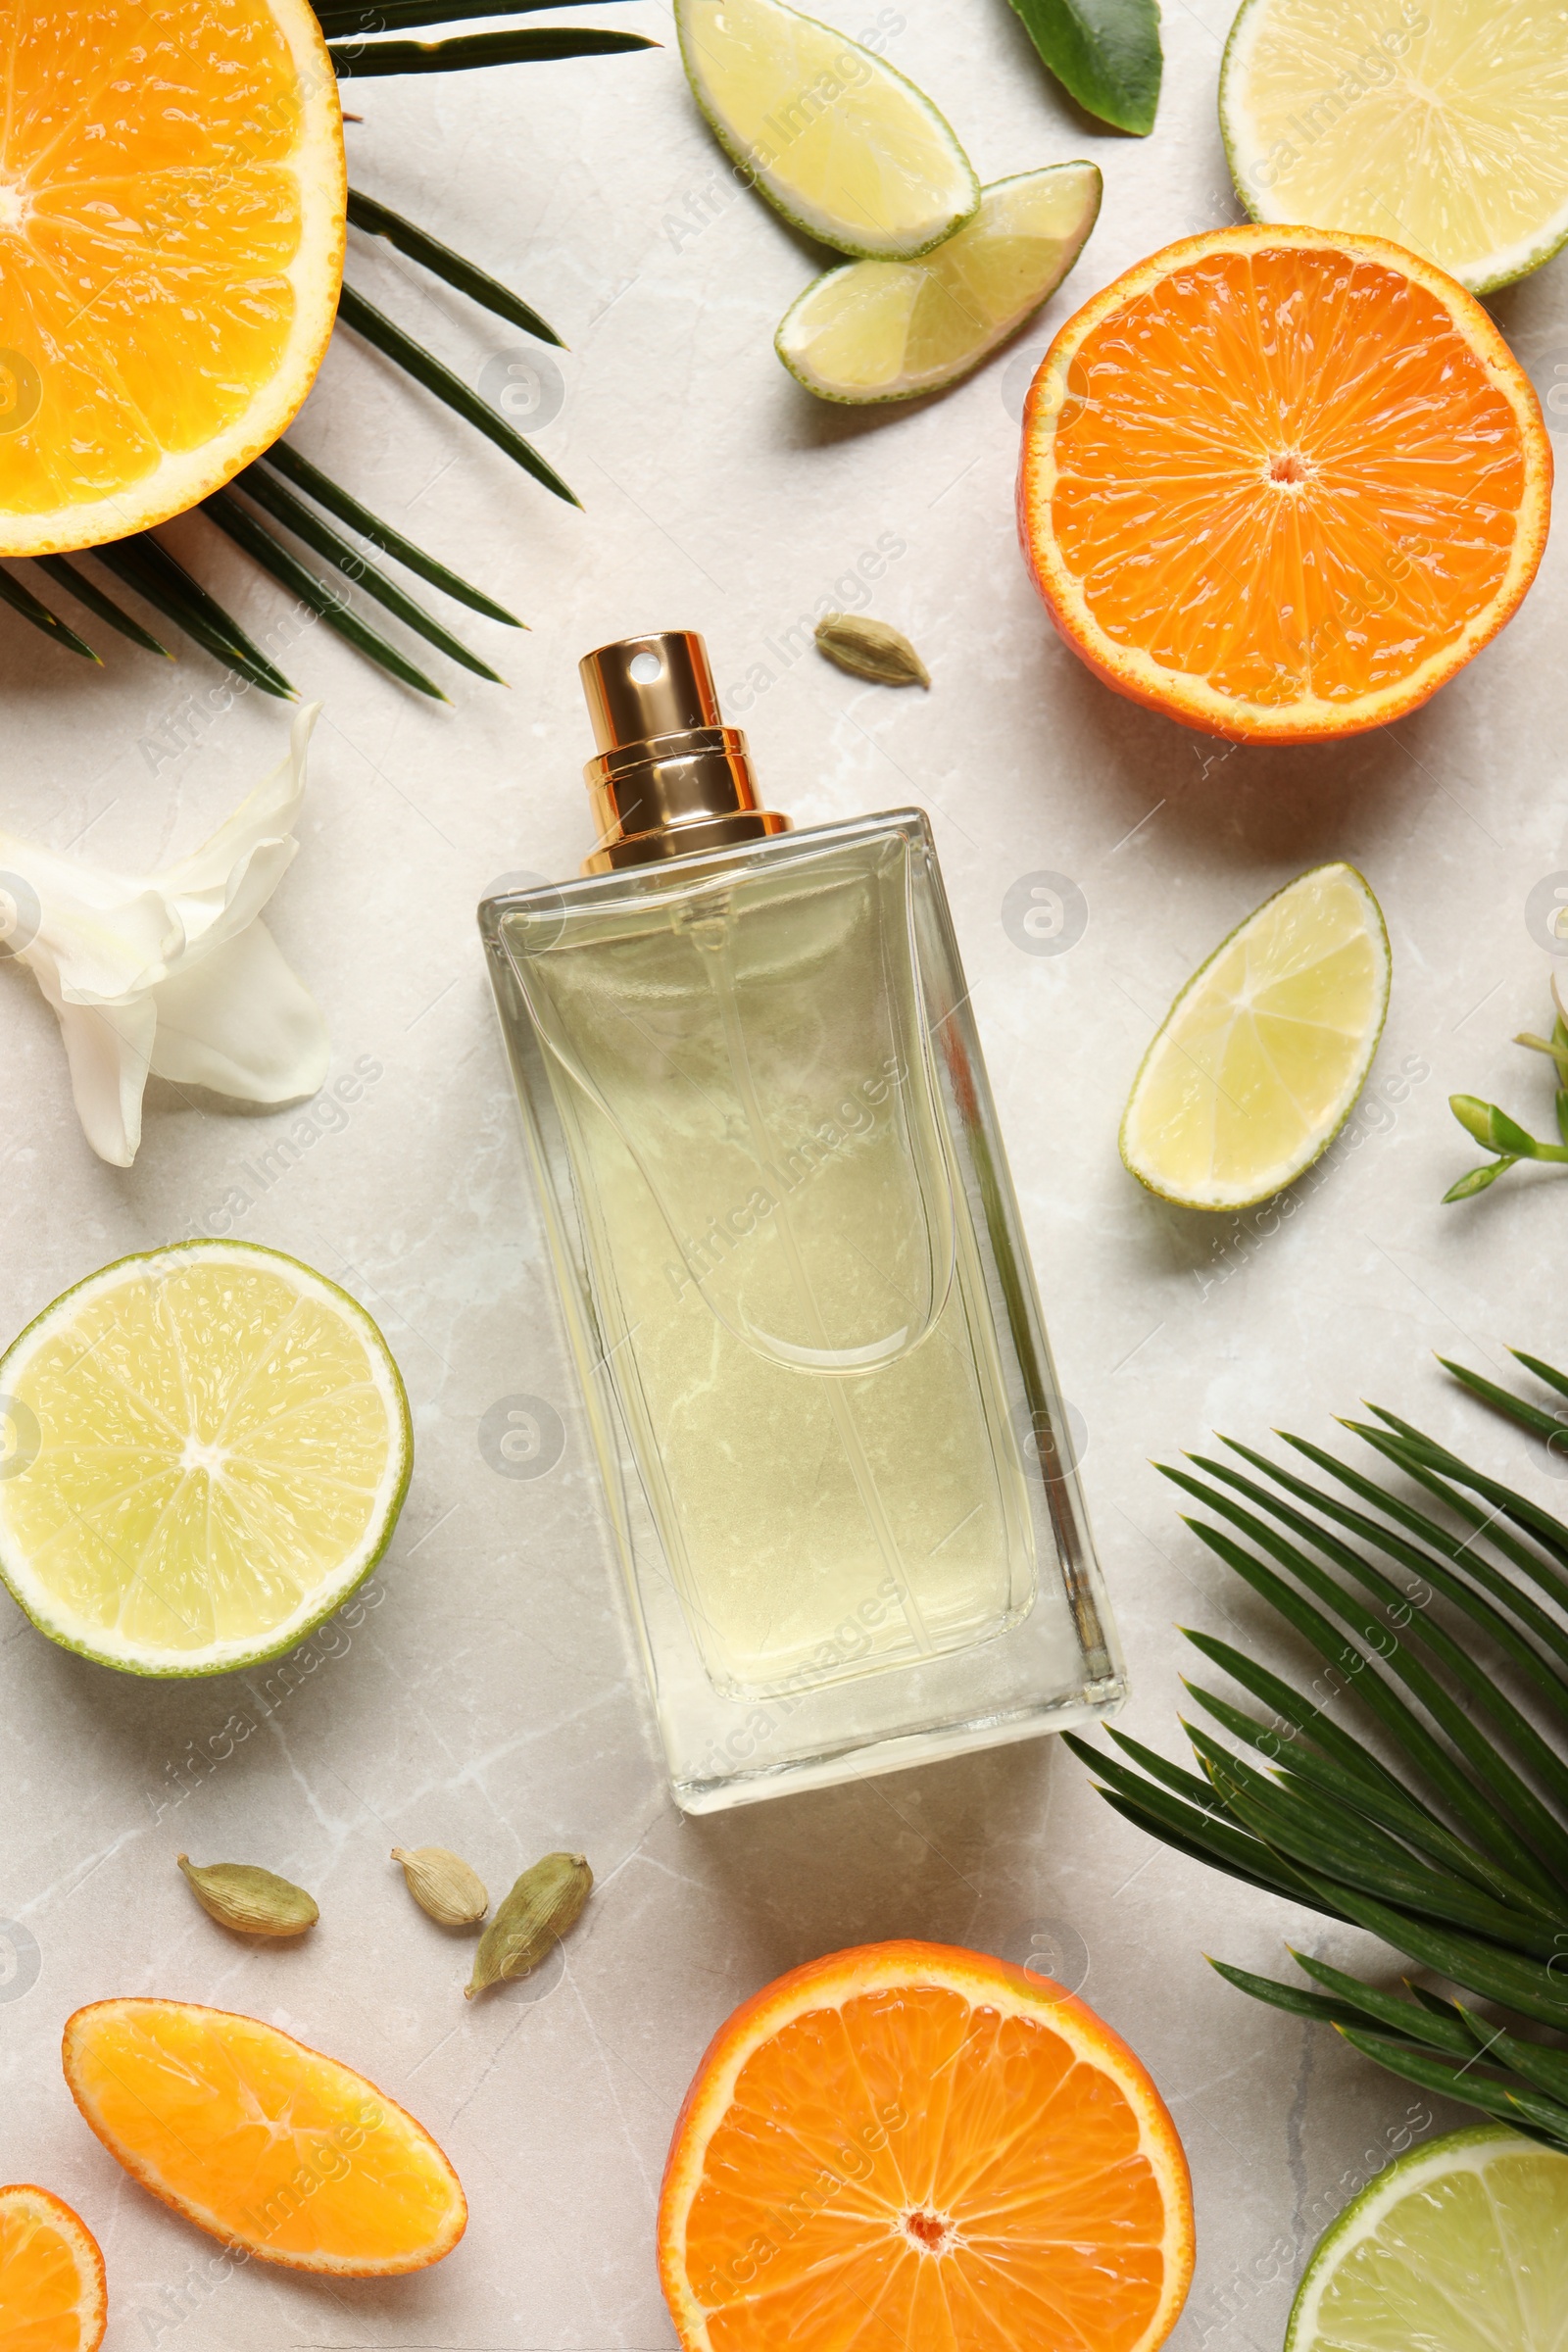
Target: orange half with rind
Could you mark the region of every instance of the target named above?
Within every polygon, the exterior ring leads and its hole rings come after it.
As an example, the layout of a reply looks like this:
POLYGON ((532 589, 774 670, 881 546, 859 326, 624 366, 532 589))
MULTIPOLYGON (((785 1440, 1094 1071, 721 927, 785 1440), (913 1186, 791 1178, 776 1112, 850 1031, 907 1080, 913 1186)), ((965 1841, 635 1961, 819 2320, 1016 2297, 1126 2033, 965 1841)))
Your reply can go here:
POLYGON ((129 1995, 89 2004, 67 2021, 63 2057, 68 2084, 87 2124, 126 2171, 157 2197, 226 2244, 284 2267, 353 2277, 391 2276, 424 2269, 450 2252, 466 2228, 466 2205, 458 2176, 439 2146, 416 2120, 360 2074, 259 2020, 196 2004, 129 1995))
POLYGON ((1063 1988, 999 1958, 909 1939, 865 1946, 826 1957, 780 1978, 735 2011, 705 2054, 674 2130, 658 2216, 661 2280, 685 2352, 1026 2352, 1049 2345, 1106 2352, 1153 2352, 1174 2327, 1193 2276, 1194 2234, 1190 2176, 1177 2131, 1147 2070, 1107 2025, 1063 1988))
POLYGON ((332 332, 344 259, 346 189, 341 116, 332 62, 308 0, 0 0, 0 555, 27 556, 105 543, 181 514, 219 487, 281 434, 307 394, 332 332))
POLYGON ((1107 286, 1061 328, 1037 373, 1026 407, 1018 492, 1019 531, 1034 580, 1066 643, 1114 690, 1192 727, 1233 739, 1303 742, 1361 732, 1415 710, 1482 649, 1513 613, 1534 579, 1546 540, 1553 467, 1535 390, 1487 313, 1452 277, 1382 238, 1295 227, 1242 226, 1187 238, 1155 254, 1107 286))
POLYGON ((0 2344, 9 2352, 96 2352, 105 2332, 108 2312, 104 2264, 97 2242, 76 2214, 57 2196, 33 2184, 16 2183, 0 2186, 0 2344))

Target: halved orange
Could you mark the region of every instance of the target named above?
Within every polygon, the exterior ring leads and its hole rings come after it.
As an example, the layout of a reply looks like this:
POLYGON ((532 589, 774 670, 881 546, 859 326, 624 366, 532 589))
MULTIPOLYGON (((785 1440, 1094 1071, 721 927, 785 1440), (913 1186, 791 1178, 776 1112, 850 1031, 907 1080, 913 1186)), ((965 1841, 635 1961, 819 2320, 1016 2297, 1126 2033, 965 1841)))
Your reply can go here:
POLYGON ((308 0, 0 0, 0 555, 28 555, 102 543, 180 514, 229 478, 284 430, 309 390, 331 333, 341 277, 346 196, 340 111, 331 60, 308 0))
POLYGON ((58 2197, 34 2184, 0 2185, 0 2344, 10 2352, 97 2352, 108 2323, 104 2264, 97 2242, 76 2214, 58 2197))
POLYGON ((1026 406, 1017 506, 1025 554, 1050 612, 1068 643, 1112 688, 1192 727, 1231 738, 1298 742, 1354 733, 1389 721, 1424 702, 1502 627, 1528 590, 1545 544, 1553 465, 1533 387, 1481 305, 1442 270, 1384 239, 1304 228, 1246 225, 1183 239, 1124 273, 1064 324, 1040 367, 1026 406))
POLYGON ((1152 2352, 1174 2327, 1192 2278, 1194 2239, 1190 2176, 1177 2132, 1147 2071, 1117 2035, 1073 1995, 1010 1963, 969 1951, 911 1939, 858 1947, 791 1971, 739 2008, 708 2048, 675 2127, 660 2205, 661 2280, 685 2352, 1152 2352))
POLYGON ((357 2277, 389 2276, 423 2269, 449 2253, 466 2227, 467 2209, 457 2174, 435 2141, 410 2115, 361 2075, 274 2028, 242 2015, 172 2000, 131 1996, 90 2003, 67 2021, 63 2056, 68 2084, 86 2122, 120 2163, 152 2193, 226 2244, 284 2267, 357 2277))

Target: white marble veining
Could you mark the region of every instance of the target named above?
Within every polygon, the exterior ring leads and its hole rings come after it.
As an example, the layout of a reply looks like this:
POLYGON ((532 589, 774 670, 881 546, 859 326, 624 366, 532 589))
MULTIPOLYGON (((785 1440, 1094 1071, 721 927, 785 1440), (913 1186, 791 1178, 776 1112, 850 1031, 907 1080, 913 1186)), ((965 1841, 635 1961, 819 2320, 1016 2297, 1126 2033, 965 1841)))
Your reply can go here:
MULTIPOLYGON (((563 407, 539 437, 588 510, 556 504, 343 334, 296 436, 371 504, 515 606, 534 633, 460 623, 514 682, 507 694, 452 672, 453 709, 433 711, 313 627, 281 659, 324 704, 295 862, 268 916, 328 1015, 336 1072, 374 1070, 342 1115, 232 1117, 154 1088, 136 1166, 102 1166, 78 1134, 53 1021, 24 974, 0 971, 0 1336, 104 1260, 176 1236, 225 1229, 298 1253, 348 1285, 380 1319, 416 1414, 417 1469, 400 1531, 368 1599, 280 1672, 180 1686, 122 1679, 52 1648, 0 1600, 0 1914, 23 1929, 21 1972, 0 1987, 0 2178, 42 2180, 80 2207, 109 2260, 112 2351, 650 2352, 673 2342, 652 2270, 653 2209, 670 2122, 703 2043, 731 2006, 777 1970, 847 1942, 911 1932, 1018 1954, 1052 1935, 1088 1966, 1082 1988, 1152 2067, 1188 2141, 1201 2247, 1178 2352, 1272 2352, 1300 2250, 1405 2132, 1418 2100, 1329 2035, 1248 2004, 1205 1969, 1202 1950, 1273 1971, 1287 1936, 1343 1954, 1358 1939, 1180 1861, 1105 1810, 1069 1755, 1045 1742, 696 1823, 671 1811, 631 1658, 473 932, 473 903, 500 872, 569 873, 587 842, 578 655, 633 628, 698 626, 739 702, 771 801, 809 822, 916 800, 932 808, 1063 1381, 1085 1423, 1088 1494, 1136 1681, 1128 1727, 1176 1753, 1180 1622, 1248 1625, 1247 1603, 1189 1534, 1149 1457, 1283 1422, 1320 1438, 1366 1394, 1450 1435, 1530 1490, 1562 1497, 1520 1441, 1455 1400, 1430 1351, 1499 1366, 1504 1343, 1568 1354, 1561 1288, 1568 1185, 1517 1177, 1463 1209, 1438 1200, 1475 1154, 1445 1107, 1459 1087, 1549 1123, 1549 1075, 1506 1040, 1546 1020, 1547 959, 1523 920, 1531 886, 1568 862, 1563 550, 1504 636, 1418 716, 1337 749, 1232 751, 1111 699, 1053 637, 1017 560, 1011 515, 1018 353, 938 401, 868 416, 815 407, 778 368, 769 337, 817 259, 754 198, 736 195, 684 89, 665 9, 644 0, 614 15, 667 42, 659 54, 354 88, 353 176, 518 285, 566 334, 563 407), (213 2247, 124 2180, 72 2110, 57 2058, 63 2019, 94 1996, 155 1990, 253 2010, 359 2066, 420 2115, 457 2160, 473 2208, 466 2241, 432 2274, 370 2285, 213 2265, 213 2247), (1154 1020, 1192 964, 1271 888, 1326 857, 1353 858, 1380 894, 1395 944, 1395 1003, 1373 1084, 1387 1109, 1299 1191, 1277 1232, 1186 1216, 1141 1194, 1116 1159, 1118 1110, 1154 1020), (432 1840, 458 1848, 496 1889, 550 1846, 585 1849, 600 1885, 558 1972, 465 2005, 468 1945, 414 1909, 388 1849, 432 1840), (900 543, 873 602, 929 662, 932 693, 892 693, 768 649, 884 536, 900 543), (322 1923, 300 1947, 251 1948, 202 1916, 173 1867, 178 1850, 271 1865, 318 1894, 322 1923), (532 1483, 495 1476, 476 1440, 487 1407, 519 1391, 554 1401, 566 1431, 562 1460, 532 1483), (1077 881, 1090 922, 1069 955, 1031 956, 1002 927, 1006 890, 1039 869, 1077 881)), ((218 709, 219 673, 193 652, 172 670, 113 642, 101 677, 0 623, 4 824, 145 871, 187 849, 282 745, 286 716, 256 697, 218 709)), ((897 0, 888 54, 945 107, 985 178, 1086 153, 1105 171, 1102 222, 1028 351, 1085 295, 1169 237, 1234 218, 1212 104, 1228 0, 1171 0, 1159 125, 1146 143, 1092 128, 1054 91, 1004 0, 897 0)), ((469 376, 522 341, 355 236, 353 274, 469 376)), ((1532 366, 1568 364, 1568 265, 1559 260, 1494 307, 1532 366)), ((259 626, 292 628, 286 601, 197 519, 172 533, 259 626)), ((876 12, 830 0, 851 32, 876 12)))

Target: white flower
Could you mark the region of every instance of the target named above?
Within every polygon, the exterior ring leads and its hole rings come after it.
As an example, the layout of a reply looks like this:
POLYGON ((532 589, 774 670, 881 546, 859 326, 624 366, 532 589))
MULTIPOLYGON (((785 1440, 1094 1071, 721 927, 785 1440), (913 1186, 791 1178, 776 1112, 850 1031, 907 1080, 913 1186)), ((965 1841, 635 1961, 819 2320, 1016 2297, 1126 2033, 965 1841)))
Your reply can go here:
POLYGON ((148 1074, 257 1102, 281 1104, 316 1093, 326 1075, 330 1049, 321 1010, 286 962, 259 915, 298 850, 293 834, 303 795, 306 748, 320 706, 313 704, 294 718, 288 755, 196 853, 152 877, 126 877, 78 862, 0 830, 0 910, 17 957, 33 971, 61 1025, 80 1123, 93 1150, 111 1165, 130 1166, 140 1143, 143 1090, 148 1074))

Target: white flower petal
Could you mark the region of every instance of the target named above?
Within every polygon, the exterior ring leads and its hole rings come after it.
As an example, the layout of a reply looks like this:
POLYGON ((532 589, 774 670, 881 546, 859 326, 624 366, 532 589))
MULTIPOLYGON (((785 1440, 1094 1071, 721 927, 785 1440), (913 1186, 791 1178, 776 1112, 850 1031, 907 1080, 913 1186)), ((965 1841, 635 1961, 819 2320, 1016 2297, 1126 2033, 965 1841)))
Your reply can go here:
POLYGON ((326 1025, 318 1004, 288 964, 264 922, 256 918, 234 936, 189 961, 151 993, 158 1016, 150 1069, 159 1077, 260 1102, 286 1102, 314 1094, 325 1079, 330 1057, 326 1025))
POLYGON ((306 751, 319 705, 295 717, 288 754, 198 851, 157 876, 122 877, 0 832, 0 882, 18 916, 17 957, 31 968, 61 1024, 80 1121, 93 1149, 113 1165, 131 1165, 140 1140, 142 1092, 149 1070, 172 1081, 271 1104, 315 1094, 325 1077, 330 1053, 322 1015, 258 917, 298 850, 292 835, 303 794, 306 751))
POLYGON ((133 1163, 140 1141, 143 1092, 153 1051, 157 1014, 150 998, 142 997, 118 1005, 83 1005, 65 1002, 40 971, 39 980, 56 1012, 68 1057, 75 1105, 84 1134, 96 1154, 112 1165, 127 1167, 133 1163))
POLYGON ((321 705, 303 707, 292 723, 288 754, 197 852, 152 878, 180 921, 191 953, 211 930, 228 938, 263 906, 297 847, 290 837, 302 804, 307 750, 321 705), (286 850, 280 864, 269 856, 282 847, 286 850))

